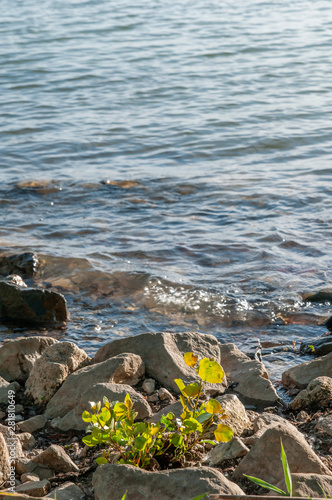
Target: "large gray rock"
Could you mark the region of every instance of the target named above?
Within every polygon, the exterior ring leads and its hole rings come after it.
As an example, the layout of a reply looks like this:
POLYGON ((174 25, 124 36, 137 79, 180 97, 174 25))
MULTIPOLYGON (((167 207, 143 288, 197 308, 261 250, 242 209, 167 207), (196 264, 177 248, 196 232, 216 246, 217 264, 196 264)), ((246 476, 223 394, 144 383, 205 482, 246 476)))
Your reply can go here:
POLYGON ((34 337, 21 337, 4 343, 0 348, 0 376, 9 381, 13 381, 15 380, 22 381, 27 379, 35 362, 50 345, 57 343, 57 341, 50 337, 45 337, 38 336, 34 337))
POLYGON ((7 477, 10 471, 10 459, 8 451, 6 442, 1 432, 0 433, 0 485, 5 481, 7 480, 7 477))
POLYGON ((229 379, 236 384, 235 391, 247 401, 263 407, 273 405, 280 399, 268 377, 267 372, 263 364, 256 360, 252 360, 238 349, 234 344, 220 344, 220 355, 221 363, 229 379))
POLYGON ((36 361, 30 373, 30 375, 26 383, 26 394, 32 396, 35 402, 46 404, 51 398, 66 378, 73 372, 89 364, 90 359, 83 349, 78 348, 74 343, 65 341, 49 346, 36 361))
POLYGON ((43 289, 28 288, 19 276, 15 275, 11 275, 0 281, 0 319, 15 321, 25 324, 52 324, 58 322, 65 322, 68 318, 67 306, 64 296, 57 292, 43 289))
POLYGON ((233 476, 234 480, 243 478, 244 474, 260 478, 272 484, 278 483, 284 476, 280 451, 280 440, 282 440, 287 457, 291 472, 326 474, 329 475, 329 471, 320 459, 314 452, 307 442, 303 435, 296 429, 279 423, 276 427, 267 429, 262 436, 254 445, 235 470, 233 476))
POLYGON ((57 445, 52 445, 38 455, 32 458, 31 461, 38 465, 47 467, 58 472, 78 472, 79 470, 78 466, 76 465, 66 453, 61 446, 57 445))
POLYGON ((13 274, 17 274, 23 278, 29 278, 33 276, 37 271, 39 266, 39 261, 37 256, 31 252, 25 252, 27 253, 13 255, 6 257, 0 257, 0 274, 5 276, 13 274))
POLYGON ((331 403, 332 399, 332 378, 328 377, 318 377, 310 382, 306 389, 302 390, 294 399, 289 405, 290 409, 295 410, 299 410, 307 408, 311 408, 313 409, 323 407, 329 407, 331 403))
POLYGON ((123 494, 127 491, 126 500, 188 500, 196 496, 207 493, 238 495, 245 495, 240 487, 230 481, 220 472, 214 469, 206 467, 169 470, 158 472, 150 472, 128 465, 119 465, 107 464, 99 467, 93 476, 93 483, 95 495, 95 500, 120 500, 123 494))
POLYGON ((251 446, 262 437, 266 430, 271 428, 278 427, 278 425, 289 427, 291 433, 294 429, 296 432, 297 428, 287 420, 275 414, 263 413, 254 420, 253 425, 254 434, 248 437, 243 438, 244 443, 249 446, 251 446))
POLYGON ((332 351, 331 353, 288 369, 282 375, 282 383, 286 386, 294 385, 300 389, 304 389, 313 379, 324 376, 328 377, 332 377, 332 351))
MULTIPOLYGON (((306 473, 295 473, 291 475, 293 488, 292 497, 319 498, 323 498, 322 488, 328 497, 332 495, 332 475, 325 475, 306 473)), ((275 486, 285 491, 286 491, 286 487, 284 479, 275 486)))
MULTIPOLYGON (((218 341, 211 335, 195 333, 148 333, 131 337, 115 340, 101 347, 97 352, 94 359, 95 362, 100 362, 124 352, 131 352, 141 356, 145 364, 147 373, 162 385, 179 393, 178 387, 173 380, 177 378, 181 379, 186 383, 199 381, 199 377, 194 370, 186 365, 183 358, 184 352, 193 352, 201 357, 215 358, 219 363, 220 353, 218 341)), ((227 382, 225 376, 223 384, 206 384, 207 391, 224 393, 227 382)))

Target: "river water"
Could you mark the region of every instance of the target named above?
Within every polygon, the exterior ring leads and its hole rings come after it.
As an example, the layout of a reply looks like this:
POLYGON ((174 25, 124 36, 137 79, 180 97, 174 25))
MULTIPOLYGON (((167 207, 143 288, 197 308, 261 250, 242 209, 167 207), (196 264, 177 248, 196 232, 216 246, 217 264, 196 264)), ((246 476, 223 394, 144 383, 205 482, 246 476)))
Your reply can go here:
POLYGON ((113 338, 153 331, 197 331, 214 334, 223 342, 234 342, 245 352, 256 347, 259 338, 264 346, 277 345, 276 352, 263 357, 274 380, 286 367, 304 360, 296 351, 302 340, 322 335, 327 330, 317 324, 331 313, 331 304, 312 305, 302 302, 302 293, 331 285, 332 225, 331 177, 332 171, 332 11, 330 1, 196 0, 93 1, 61 0, 3 0, 0 24, 0 178, 1 254, 35 251, 43 261, 39 274, 28 284, 56 289, 66 296, 71 317, 65 329, 48 331, 0 325, 0 339, 41 333, 75 341, 92 355, 99 346, 113 338))

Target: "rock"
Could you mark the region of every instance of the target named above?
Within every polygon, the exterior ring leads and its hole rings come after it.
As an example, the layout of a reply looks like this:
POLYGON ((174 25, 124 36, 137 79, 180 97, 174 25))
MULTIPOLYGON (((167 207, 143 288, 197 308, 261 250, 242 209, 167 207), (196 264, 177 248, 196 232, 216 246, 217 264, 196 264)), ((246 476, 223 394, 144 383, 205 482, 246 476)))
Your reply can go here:
POLYGON ((0 257, 0 274, 5 276, 9 275, 16 274, 23 278, 31 278, 37 271, 39 266, 39 262, 38 257, 34 254, 30 252, 25 253, 16 255, 12 255, 8 257, 0 257))
MULTIPOLYGON (((309 473, 291 473, 293 489, 292 496, 295 497, 318 498, 322 498, 323 496, 322 487, 327 496, 332 495, 332 476, 330 475, 313 474, 309 473)), ((285 491, 286 491, 286 487, 284 479, 275 486, 285 491)))
POLYGON ((15 488, 15 492, 29 495, 33 497, 42 497, 48 493, 51 489, 51 485, 49 481, 48 480, 45 480, 41 481, 33 481, 24 483, 20 485, 15 488))
MULTIPOLYGON (((322 356, 332 352, 332 335, 324 335, 324 336, 306 341, 301 343, 300 352, 305 354, 309 354, 313 353, 312 349, 308 346, 314 346, 314 354, 317 356, 322 356)), ((331 319, 331 325, 332 323, 332 317, 331 319)))
POLYGON ((223 422, 231 427, 235 436, 240 436, 245 429, 250 429, 251 423, 248 417, 244 406, 236 395, 230 394, 226 394, 215 399, 220 402, 221 406, 228 418, 223 422))
POLYGON ((10 459, 8 451, 6 442, 1 432, 0 435, 0 485, 6 480, 8 475, 10 472, 10 459))
POLYGON ((11 275, 6 278, 0 280, 0 319, 15 321, 26 324, 52 324, 58 322, 65 322, 68 318, 67 306, 64 296, 57 292, 43 289, 31 288, 27 287, 20 277, 16 278, 16 275, 11 275))
POLYGON ((310 292, 308 293, 306 292, 302 294, 303 300, 306 302, 316 303, 320 303, 331 302, 332 300, 332 289, 326 288, 328 289, 323 289, 317 292, 310 292))
POLYGON ((67 431, 71 429, 78 430, 85 430, 87 424, 82 419, 82 414, 84 410, 90 410, 90 401, 101 401, 105 395, 111 401, 123 401, 128 392, 133 402, 133 408, 138 414, 138 419, 141 420, 148 417, 152 414, 151 408, 143 397, 130 386, 122 384, 101 383, 92 386, 77 398, 77 403, 73 402, 70 406, 70 400, 67 399, 66 389, 58 396, 63 386, 59 390, 49 403, 46 413, 49 417, 56 420, 51 422, 53 426, 63 431, 67 431))
POLYGON ((16 436, 19 440, 24 450, 31 450, 35 447, 36 443, 36 441, 33 435, 29 433, 25 432, 27 433, 16 434, 16 436))
POLYGON ((2 411, 0 411, 0 420, 2 420, 6 417, 6 413, 2 411))
POLYGON ((328 377, 332 377, 332 352, 326 355, 304 363, 298 365, 288 369, 282 375, 282 383, 286 386, 294 385, 300 389, 304 389, 313 379, 324 376, 328 377))
POLYGON ((175 418, 179 418, 182 413, 183 413, 183 409, 182 405, 180 401, 173 403, 160 410, 147 420, 151 422, 156 423, 160 421, 160 419, 163 415, 167 415, 167 413, 173 413, 175 416, 175 418))
POLYGON ((56 500, 84 500, 85 496, 81 489, 78 486, 71 482, 66 482, 51 492, 48 496, 43 498, 49 498, 53 500, 56 498, 56 500))
POLYGON ((58 472, 78 472, 79 470, 78 466, 76 465, 66 453, 61 446, 57 445, 52 445, 38 455, 32 458, 31 461, 36 464, 43 466, 45 466, 58 472))
POLYGON ((172 400, 170 401, 174 400, 173 396, 172 395, 168 390, 164 388, 160 388, 158 392, 158 396, 161 401, 172 400))
POLYGON ((39 477, 37 475, 30 473, 25 473, 20 476, 20 479, 22 483, 23 483, 31 481, 39 481, 39 477))
POLYGON ((321 432, 325 433, 331 436, 332 436, 332 414, 326 416, 320 417, 315 427, 315 430, 321 432))
POLYGON ((8 405, 8 391, 10 390, 15 392, 19 390, 20 389, 20 385, 16 382, 9 383, 4 378, 0 376, 0 404, 3 404, 8 405))
POLYGON ((8 427, 1 424, 0 425, 0 432, 3 436, 6 442, 9 454, 12 459, 13 455, 15 458, 19 458, 23 456, 25 456, 24 455, 21 444, 19 440, 15 434, 13 436, 12 430, 8 427))
POLYGON ((121 495, 127 491, 126 500, 152 500, 156 499, 165 500, 179 500, 190 499, 201 494, 206 493, 226 494, 235 495, 245 495, 240 487, 228 480, 221 472, 209 467, 168 470, 160 472, 150 472, 128 465, 120 465, 106 464, 99 467, 93 475, 93 483, 95 495, 95 500, 109 500, 121 498, 121 495), (116 484, 116 493, 112 495, 115 486, 116 484))
POLYGON ((215 446, 205 457, 204 461, 210 465, 216 465, 220 463, 225 460, 229 460, 239 458, 245 456, 249 451, 249 449, 237 436, 230 441, 226 443, 220 443, 215 446))
POLYGON ((40 337, 39 336, 26 338, 22 337, 4 343, 0 348, 0 376, 9 381, 23 381, 27 379, 32 368, 36 360, 39 358, 46 348, 53 344, 57 343, 57 341, 50 337, 40 337))
POLYGON ((142 389, 149 395, 151 395, 155 390, 155 380, 150 378, 146 378, 143 383, 142 385, 142 389))
POLYGON ((90 363, 90 359, 83 349, 78 348, 75 344, 71 342, 63 341, 49 346, 36 361, 31 371, 28 379, 26 383, 26 394, 32 396, 35 402, 46 404, 52 397, 63 382, 72 372, 85 366, 90 363))
POLYGON ((331 403, 332 397, 332 378, 328 377, 319 377, 312 380, 309 384, 306 389, 302 390, 289 405, 289 408, 293 410, 298 410, 306 408, 317 409, 321 407, 329 407, 331 403))
MULTIPOLYGON (((95 362, 101 362, 123 352, 131 352, 141 356, 145 364, 147 373, 164 387, 171 389, 179 393, 178 387, 175 383, 173 379, 180 378, 186 383, 192 382, 200 380, 194 370, 186 365, 183 358, 184 352, 193 352, 201 357, 215 358, 219 363, 220 353, 218 341, 214 336, 210 335, 195 333, 148 333, 131 337, 119 339, 113 341, 101 347, 97 352, 94 359, 95 362)), ((206 384, 206 390, 208 391, 223 393, 227 384, 225 378, 222 384, 206 384)))
MULTIPOLYGON (((15 491, 15 500, 30 500, 34 498, 34 497, 29 496, 24 494, 17 494, 15 491)), ((4 494, 2 495, 1 496, 1 500, 13 500, 13 495, 12 497, 11 490, 8 495, 2 492, 4 494)))
POLYGON ((280 424, 284 426, 290 427, 290 432, 293 430, 297 430, 296 427, 287 420, 275 414, 264 413, 260 415, 254 420, 253 425, 254 434, 248 437, 243 438, 244 443, 249 446, 253 446, 263 435, 267 429, 276 427, 280 424))
POLYGON ((250 475, 264 480, 272 484, 278 483, 284 476, 280 452, 280 439, 282 439, 283 444, 287 457, 290 469, 294 473, 300 472, 306 473, 329 474, 328 470, 306 441, 305 438, 297 429, 278 423, 276 427, 267 429, 262 436, 253 446, 250 451, 244 458, 236 469, 233 475, 233 480, 242 479, 244 474, 250 475))
POLYGON ((303 410, 301 411, 297 414, 296 419, 298 422, 302 422, 308 420, 306 419, 310 418, 308 413, 303 410))
POLYGON ((42 429, 46 426, 47 420, 43 415, 37 415, 29 419, 19 423, 17 426, 20 431, 24 433, 32 433, 38 430, 42 429))
POLYGON ((24 474, 32 474, 37 476, 41 480, 48 479, 54 476, 54 471, 46 466, 40 466, 24 456, 24 457, 17 459, 15 466, 16 470, 16 474, 21 476, 24 474))
POLYGON ((158 402, 159 400, 159 398, 158 393, 155 393, 147 397, 148 402, 153 403, 158 402))
POLYGON ((331 316, 327 318, 326 318, 324 322, 322 324, 327 327, 327 330, 328 328, 329 332, 332 332, 332 316, 331 316))
POLYGON ((256 360, 252 360, 238 349, 235 345, 230 343, 220 345, 221 360, 221 364, 230 380, 237 384, 235 390, 238 394, 244 398, 245 402, 250 402, 259 406, 269 406, 274 404, 280 399, 275 390, 262 363, 256 360))

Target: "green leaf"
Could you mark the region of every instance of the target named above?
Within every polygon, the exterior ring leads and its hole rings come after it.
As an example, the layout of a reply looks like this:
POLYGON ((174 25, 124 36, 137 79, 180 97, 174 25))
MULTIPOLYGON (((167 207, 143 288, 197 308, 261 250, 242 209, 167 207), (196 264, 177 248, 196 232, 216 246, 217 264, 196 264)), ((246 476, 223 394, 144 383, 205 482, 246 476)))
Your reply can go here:
POLYGON ((233 433, 232 429, 228 426, 224 424, 219 424, 214 432, 215 437, 218 442, 226 442, 230 441, 231 438, 232 440, 233 433))
POLYGON ((284 491, 260 479, 250 476, 244 474, 244 476, 256 484, 264 488, 275 492, 280 494, 284 496, 288 496, 288 494, 284 491))
POLYGON ((134 432, 135 434, 146 433, 148 429, 148 425, 143 422, 138 422, 140 423, 135 424, 134 428, 134 432))
POLYGON ((198 360, 198 356, 193 354, 192 352, 188 352, 184 354, 184 360, 187 366, 194 367, 196 364, 198 360))
POLYGON ((200 443, 204 443, 209 444, 215 446, 216 444, 214 441, 206 439, 207 440, 201 440, 200 443))
POLYGON ((192 500, 200 500, 204 498, 209 493, 204 493, 204 494, 197 496, 191 499, 192 500))
POLYGON ((221 405, 218 401, 214 399, 211 399, 207 402, 206 407, 206 411, 209 413, 214 415, 215 414, 219 413, 221 410, 221 405))
POLYGON ((121 500, 125 500, 126 499, 126 495, 127 491, 126 491, 122 498, 121 499, 121 500))
POLYGON ((93 419, 91 418, 92 416, 89 412, 85 411, 84 411, 82 415, 82 418, 84 422, 89 422, 93 419))
POLYGON ((91 435, 90 435, 82 438, 83 443, 90 447, 92 447, 98 444, 99 444, 100 441, 91 435))
POLYGON ((99 419, 103 422, 105 423, 109 421, 111 417, 111 415, 110 411, 106 408, 104 407, 100 415, 99 414, 99 419))
POLYGON ((143 437, 144 436, 140 436, 134 439, 134 445, 136 449, 141 451, 144 450, 145 447, 147 442, 147 438, 143 437))
POLYGON ((170 442, 176 447, 178 447, 182 445, 184 440, 182 435, 177 434, 173 434, 170 439, 170 442))
POLYGON ((185 389, 186 386, 185 385, 181 379, 174 379, 174 381, 182 393, 183 389, 185 389))
POLYGON ((190 418, 183 421, 183 424, 188 431, 193 432, 197 432, 195 431, 202 432, 203 430, 202 425, 195 419, 194 418, 190 418))
POLYGON ((282 440, 280 440, 281 442, 281 456, 284 472, 286 486, 290 497, 292 496, 292 480, 291 473, 287 459, 283 445, 282 440))
POLYGON ((201 414, 196 417, 196 420, 200 422, 201 424, 203 423, 212 417, 211 413, 205 412, 201 414))
POLYGON ((127 414, 128 410, 126 404, 122 403, 116 403, 114 407, 114 411, 116 418, 118 418, 127 414))
POLYGON ((224 375, 224 371, 223 370, 217 361, 211 360, 207 358, 203 358, 200 362, 197 372, 201 379, 206 382, 211 383, 222 383, 224 375))
POLYGON ((199 393, 199 385, 196 383, 192 383, 185 387, 182 392, 183 392, 183 394, 190 398, 195 398, 199 393))
POLYGON ((98 465, 107 464, 108 462, 106 458, 104 457, 100 457, 95 460, 95 461, 98 465))

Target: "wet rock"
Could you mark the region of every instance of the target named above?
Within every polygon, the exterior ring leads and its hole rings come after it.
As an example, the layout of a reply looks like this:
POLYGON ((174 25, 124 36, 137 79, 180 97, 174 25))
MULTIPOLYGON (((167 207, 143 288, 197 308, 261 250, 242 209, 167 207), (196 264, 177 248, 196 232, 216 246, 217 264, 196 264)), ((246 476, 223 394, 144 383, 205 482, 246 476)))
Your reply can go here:
POLYGON ((150 378, 146 378, 143 383, 142 386, 143 391, 147 394, 150 395, 155 391, 155 384, 156 386, 155 380, 150 378))
POLYGON ((51 485, 49 481, 48 480, 45 480, 41 481, 33 481, 24 483, 20 485, 15 488, 15 492, 29 495, 33 497, 42 497, 48 493, 51 489, 51 485))
POLYGON ((57 292, 43 289, 28 288, 19 277, 19 281, 14 275, 11 275, 0 281, 0 319, 14 321, 26 324, 53 324, 57 322, 65 322, 68 318, 67 306, 64 296, 57 292))
POLYGON ((321 432, 328 434, 330 436, 332 436, 332 414, 326 416, 320 417, 315 427, 315 430, 321 432))
POLYGON ((328 289, 323 289, 317 292, 306 292, 302 294, 302 297, 305 302, 318 303, 332 302, 332 289, 326 288, 328 289))
MULTIPOLYGON (((147 373, 164 387, 169 388, 179 393, 178 387, 173 380, 180 377, 185 383, 200 381, 195 371, 186 365, 183 358, 184 352, 193 352, 201 357, 215 358, 218 362, 220 357, 220 351, 217 339, 211 335, 195 333, 180 333, 176 334, 166 333, 148 333, 131 337, 115 340, 103 346, 98 350, 94 359, 95 362, 100 362, 113 357, 122 352, 131 352, 141 356, 145 364, 147 373)), ((207 391, 223 393, 227 384, 225 378, 222 384, 206 384, 207 391)))
POLYGON ((10 471, 10 462, 9 455, 6 442, 1 432, 0 433, 0 484, 1 484, 6 480, 8 475, 10 471))
POLYGON ((205 457, 204 462, 210 465, 216 465, 220 463, 225 460, 229 460, 239 458, 245 456, 249 452, 249 448, 244 444, 242 440, 237 437, 235 437, 227 443, 220 443, 215 446, 205 457))
POLYGON ((15 391, 15 392, 19 390, 20 389, 20 385, 16 382, 9 383, 4 378, 0 376, 0 404, 3 404, 8 405, 8 390, 15 391))
POLYGON ((13 380, 23 381, 27 379, 35 362, 50 345, 57 343, 57 341, 50 337, 41 337, 37 336, 27 338, 23 337, 12 340, 5 343, 0 347, 0 376, 9 381, 15 381, 13 380))
POLYGON ((280 457, 280 439, 282 439, 283 444, 287 457, 290 469, 295 473, 300 472, 306 473, 329 474, 328 470, 317 455, 313 451, 302 434, 290 425, 278 424, 276 427, 267 429, 262 436, 252 447, 250 451, 244 458, 234 472, 233 476, 234 480, 243 478, 243 474, 254 476, 274 484, 282 480, 284 476, 281 458, 280 457))
POLYGON ((56 500, 84 500, 85 496, 81 489, 78 486, 71 482, 66 482, 54 490, 48 495, 43 498, 49 498, 53 500, 56 498, 56 500))
POLYGON ((280 399, 275 390, 262 363, 256 360, 252 360, 238 349, 235 344, 220 344, 221 363, 229 379, 236 384, 235 391, 244 398, 246 402, 250 402, 259 406, 269 406, 276 403, 280 399))
POLYGON ((89 364, 90 360, 89 356, 81 349, 71 342, 64 341, 52 345, 46 349, 43 353, 36 361, 30 373, 30 375, 26 383, 26 394, 32 396, 35 402, 41 404, 46 404, 51 398, 69 374, 89 364))
POLYGON ((29 419, 19 423, 17 426, 20 431, 24 433, 32 433, 38 430, 42 429, 46 426, 47 420, 43 415, 37 415, 29 419))
POLYGON ((309 354, 313 353, 317 356, 322 356, 332 352, 332 335, 324 335, 324 336, 306 341, 302 343, 300 347, 300 351, 305 354, 309 354), (310 346, 314 347, 314 351, 309 347, 310 346))
MULTIPOLYGON (((293 490, 292 497, 319 498, 323 498, 322 488, 328 497, 329 496, 332 495, 332 476, 330 475, 296 473, 291 475, 292 479, 293 490)), ((282 490, 286 491, 285 480, 281 480, 276 486, 282 490)))
POLYGON ((75 472, 80 471, 78 467, 71 459, 66 453, 61 446, 55 445, 51 445, 44 451, 38 455, 32 458, 31 461, 36 464, 41 466, 45 466, 58 472, 75 472))
POLYGON ((138 181, 132 180, 124 180, 120 181, 108 180, 109 179, 102 181, 102 184, 107 185, 117 186, 120 187, 124 189, 128 189, 141 186, 141 185, 138 181))
POLYGON ((302 390, 289 405, 289 408, 293 410, 298 410, 306 408, 316 409, 322 407, 329 407, 331 403, 332 399, 332 378, 328 377, 318 377, 310 382, 306 389, 302 390))
POLYGON ((27 432, 26 433, 16 434, 16 435, 20 442, 24 450, 31 450, 35 447, 36 443, 36 441, 33 435, 27 432))
POLYGON ((133 402, 133 408, 138 414, 138 419, 141 420, 152 415, 151 407, 144 398, 130 386, 123 384, 101 383, 91 385, 88 389, 80 387, 77 388, 78 394, 73 393, 70 387, 62 389, 66 383, 66 381, 49 403, 45 414, 50 418, 53 418, 52 425, 60 430, 67 431, 71 429, 78 430, 85 430, 86 424, 82 419, 82 415, 83 411, 91 409, 90 401, 102 401, 105 395, 111 401, 123 401, 128 392, 133 402))
POLYGON ((165 401, 169 400, 170 401, 174 400, 173 396, 172 395, 168 390, 164 388, 160 388, 158 392, 158 396, 161 401, 165 401))
POLYGON ((328 377, 332 377, 332 352, 326 355, 290 368, 282 373, 282 383, 286 386, 294 385, 300 389, 304 389, 313 379, 324 376, 328 377))
POLYGON ((16 188, 22 190, 26 190, 35 192, 41 194, 47 194, 57 192, 62 189, 57 182, 52 180, 24 180, 16 183, 16 188))
POLYGON ((0 257, 0 274, 6 276, 16 274, 24 278, 31 278, 37 271, 39 266, 39 262, 38 257, 34 254, 30 252, 25 253, 16 255, 12 255, 8 257, 0 257))
POLYGON ((108 464, 98 467, 93 476, 93 483, 95 495, 95 500, 110 500, 110 492, 114 489, 115 484, 120 499, 122 494, 127 491, 126 500, 150 500, 158 498, 165 500, 180 500, 189 499, 202 494, 207 493, 238 495, 245 495, 240 487, 228 480, 221 472, 209 467, 168 470, 160 472, 150 472, 129 465, 108 464))

